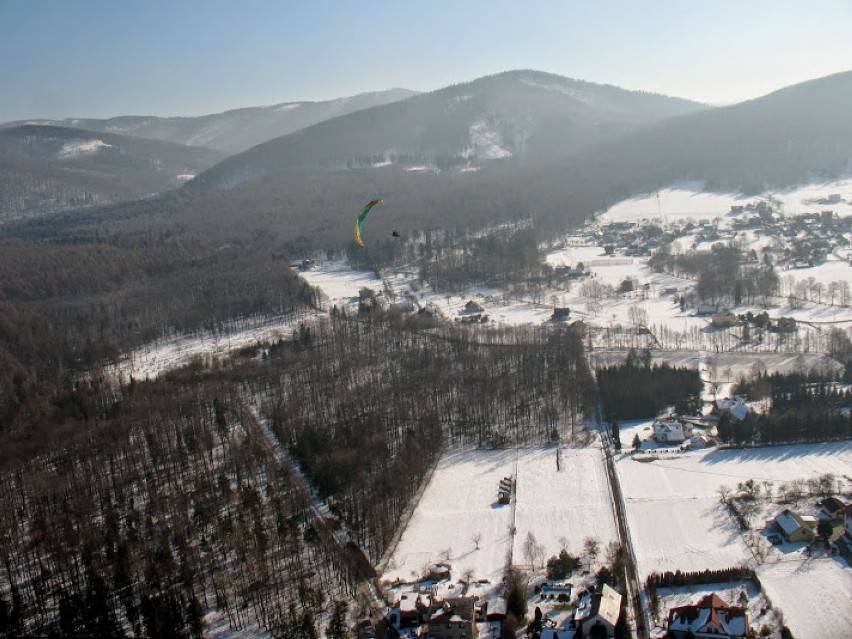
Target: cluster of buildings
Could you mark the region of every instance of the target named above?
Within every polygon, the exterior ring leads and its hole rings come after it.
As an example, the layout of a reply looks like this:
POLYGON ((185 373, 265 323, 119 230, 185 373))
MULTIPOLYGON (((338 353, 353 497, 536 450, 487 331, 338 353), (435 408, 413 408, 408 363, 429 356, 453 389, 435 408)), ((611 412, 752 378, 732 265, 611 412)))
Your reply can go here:
MULTIPOLYGON (((442 583, 415 585, 401 592, 387 616, 387 636, 410 639, 475 639, 486 636, 499 637, 508 613, 506 600, 491 589, 478 591, 465 585, 458 589, 466 593, 459 596, 447 596, 447 575, 442 583)), ((546 582, 537 588, 538 596, 529 603, 527 636, 539 639, 573 639, 578 636, 589 637, 613 638, 622 610, 622 595, 607 584, 576 589, 570 582, 551 583, 546 582)))
MULTIPOLYGON (((411 592, 401 595, 397 604, 388 615, 389 631, 399 637, 428 637, 432 639, 473 639, 477 619, 500 621, 505 618, 505 602, 500 610, 492 609, 489 614, 487 607, 477 606, 476 597, 451 597, 441 598, 432 594, 411 592)), ((493 608, 501 608, 499 604, 493 608)))
MULTIPOLYGON (((777 203, 759 200, 743 205, 732 205, 724 218, 701 218, 694 222, 680 222, 666 223, 662 218, 656 219, 651 211, 648 219, 605 223, 592 226, 585 239, 604 248, 606 255, 622 254, 628 256, 649 255, 665 241, 692 234, 696 243, 702 243, 732 240, 739 233, 746 232, 776 240, 758 251, 752 251, 744 257, 752 263, 783 265, 789 268, 805 268, 823 262, 830 253, 850 243, 849 235, 852 231, 852 218, 836 215, 830 207, 819 212, 781 215, 777 203)), ((845 201, 838 193, 819 200, 820 204, 828 207, 845 201)))
POLYGON ((653 432, 653 439, 659 444, 667 445, 672 444, 680 444, 681 449, 699 449, 717 445, 715 439, 704 432, 696 432, 692 421, 683 418, 670 417, 656 420, 652 423, 653 432))
POLYGON ((820 511, 818 516, 799 513, 791 509, 785 509, 776 516, 766 522, 766 529, 771 540, 777 543, 786 542, 792 543, 799 542, 811 543, 816 539, 820 520, 827 521, 831 531, 826 541, 834 543, 848 531, 852 531, 852 503, 846 504, 843 500, 832 496, 823 499, 820 503, 820 511))

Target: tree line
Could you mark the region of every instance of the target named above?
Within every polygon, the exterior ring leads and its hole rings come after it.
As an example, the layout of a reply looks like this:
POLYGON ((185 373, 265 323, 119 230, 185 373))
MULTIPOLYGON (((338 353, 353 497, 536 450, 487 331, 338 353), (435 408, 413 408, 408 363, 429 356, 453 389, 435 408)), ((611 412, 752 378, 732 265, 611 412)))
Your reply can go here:
POLYGON ((687 413, 696 408, 702 387, 699 371, 694 369, 672 367, 666 363, 651 365, 650 351, 645 350, 639 353, 631 349, 624 364, 613 366, 603 366, 596 371, 604 415, 608 421, 654 417, 668 406, 674 406, 676 412, 687 413))

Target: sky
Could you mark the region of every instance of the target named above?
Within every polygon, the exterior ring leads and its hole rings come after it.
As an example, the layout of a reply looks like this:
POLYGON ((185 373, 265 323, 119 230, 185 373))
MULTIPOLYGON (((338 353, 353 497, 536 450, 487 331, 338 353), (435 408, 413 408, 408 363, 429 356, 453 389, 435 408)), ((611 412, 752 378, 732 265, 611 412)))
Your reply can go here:
POLYGON ((426 91, 511 69, 534 69, 579 79, 682 97, 712 104, 728 104, 760 96, 789 84, 852 69, 852 0, 545 0, 530 2, 499 0, 337 0, 143 0, 0 0, 0 122, 27 118, 106 117, 121 115, 201 115, 240 107, 332 98, 397 87, 426 91))

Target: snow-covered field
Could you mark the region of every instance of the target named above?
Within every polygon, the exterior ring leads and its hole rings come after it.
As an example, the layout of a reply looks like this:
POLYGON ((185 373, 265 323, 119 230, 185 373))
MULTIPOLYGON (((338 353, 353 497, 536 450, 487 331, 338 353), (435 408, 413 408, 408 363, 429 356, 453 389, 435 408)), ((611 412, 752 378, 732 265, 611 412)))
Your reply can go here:
POLYGON ((681 220, 706 218, 710 219, 725 216, 733 205, 743 206, 756 201, 772 198, 781 202, 784 214, 818 213, 827 208, 833 209, 838 216, 852 215, 852 179, 847 179, 811 184, 791 189, 767 192, 756 196, 747 196, 737 193, 718 193, 704 192, 704 184, 700 182, 685 182, 672 185, 657 192, 635 197, 619 202, 600 214, 599 219, 606 222, 625 221, 637 221, 643 219, 656 219, 671 222, 681 220), (828 206, 818 201, 835 194, 840 195, 843 201, 828 206))
POLYGON ((640 580, 653 571, 718 569, 744 565, 755 569, 769 598, 785 614, 785 622, 799 639, 852 636, 852 570, 840 557, 806 559, 798 552, 786 554, 770 548, 767 561, 759 565, 733 519, 721 505, 716 491, 723 485, 732 488, 749 479, 771 483, 777 489, 780 484, 832 473, 839 478, 848 477, 852 462, 852 442, 736 450, 712 450, 665 455, 653 461, 639 462, 627 454, 617 461, 616 469, 625 498, 629 531, 636 555, 640 580))
POLYGON ((602 449, 595 446, 588 448, 559 448, 560 470, 556 469, 556 448, 522 451, 518 467, 516 519, 515 524, 517 529, 513 555, 515 564, 521 565, 529 563, 524 553, 524 545, 530 532, 543 547, 545 559, 558 553, 562 547, 560 539, 564 540, 566 551, 575 556, 583 555, 583 541, 589 537, 597 540, 601 547, 601 555, 609 542, 618 539, 605 469, 602 449))
POLYGON ((234 351, 263 342, 270 342, 290 338, 300 323, 314 317, 313 313, 275 317, 262 320, 247 320, 240 325, 220 333, 206 333, 195 335, 180 335, 170 336, 147 345, 128 354, 105 370, 107 377, 128 383, 132 375, 135 380, 154 379, 165 372, 189 364, 196 358, 222 358, 234 351))
POLYGON ((655 219, 669 221, 719 217, 727 213, 732 205, 744 205, 758 198, 747 197, 734 193, 711 193, 703 191, 703 182, 682 182, 646 195, 638 196, 619 202, 600 214, 598 219, 605 222, 626 221, 636 221, 644 219, 655 219))
POLYGON ((451 451, 441 459, 383 575, 383 579, 409 581, 422 575, 424 566, 448 557, 455 579, 471 570, 475 579, 488 579, 493 583, 499 583, 511 551, 514 564, 528 564, 523 547, 530 532, 544 548, 544 559, 558 552, 563 537, 569 552, 580 555, 585 537, 595 537, 603 548, 617 536, 601 448, 560 449, 560 471, 556 465, 556 447, 524 449, 451 451), (508 476, 516 478, 516 495, 511 505, 500 505, 497 501, 499 480, 508 476), (477 551, 474 535, 481 535, 477 551))
POLYGON ((671 570, 701 570, 705 568, 722 568, 754 563, 752 554, 742 537, 735 522, 719 502, 718 488, 722 486, 732 488, 749 479, 771 482, 776 489, 780 484, 796 480, 803 481, 829 472, 841 477, 848 475, 852 464, 852 442, 833 443, 732 450, 713 449, 668 455, 663 458, 645 462, 637 461, 630 455, 623 455, 615 464, 626 503, 628 523, 641 578, 652 572, 671 570))
POLYGON ((310 285, 320 288, 327 298, 326 306, 357 306, 359 290, 366 287, 384 296, 386 286, 392 291, 395 300, 412 299, 420 306, 429 308, 451 320, 464 316, 464 306, 471 299, 482 305, 489 318, 508 325, 538 324, 548 319, 552 313, 552 305, 538 304, 528 300, 512 299, 499 289, 474 287, 464 295, 442 294, 434 291, 427 285, 415 287, 416 273, 409 271, 388 272, 381 280, 373 272, 353 270, 341 261, 331 261, 318 264, 315 268, 300 274, 310 285))
POLYGON ((818 639, 852 637, 852 568, 842 565, 839 559, 819 559, 803 562, 768 563, 759 567, 757 572, 765 593, 776 607, 783 612, 785 623, 797 639, 818 639))
POLYGON ((469 450, 449 452, 441 459, 383 575, 383 579, 409 581, 419 579, 424 573, 424 567, 447 557, 456 577, 472 569, 476 578, 499 582, 512 544, 511 528, 513 520, 513 509, 511 505, 502 505, 497 502, 498 484, 503 477, 514 476, 521 452, 517 450, 469 450), (474 535, 481 535, 479 550, 475 550, 474 535))

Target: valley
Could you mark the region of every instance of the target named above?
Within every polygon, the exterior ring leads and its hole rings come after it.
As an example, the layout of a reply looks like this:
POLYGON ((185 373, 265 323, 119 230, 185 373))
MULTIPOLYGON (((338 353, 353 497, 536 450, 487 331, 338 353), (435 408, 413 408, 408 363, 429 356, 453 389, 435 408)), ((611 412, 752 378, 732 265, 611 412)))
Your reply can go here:
POLYGON ((850 633, 852 472, 852 180, 850 176, 852 71, 814 79, 724 107, 529 70, 516 69, 426 91, 399 89, 351 94, 349 98, 288 101, 194 117, 27 118, 0 128, 0 636, 147 636, 277 639, 478 638, 687 637, 700 610, 730 636, 813 639, 850 633), (383 198, 363 222, 363 247, 352 238, 352 222, 363 202, 383 198))

